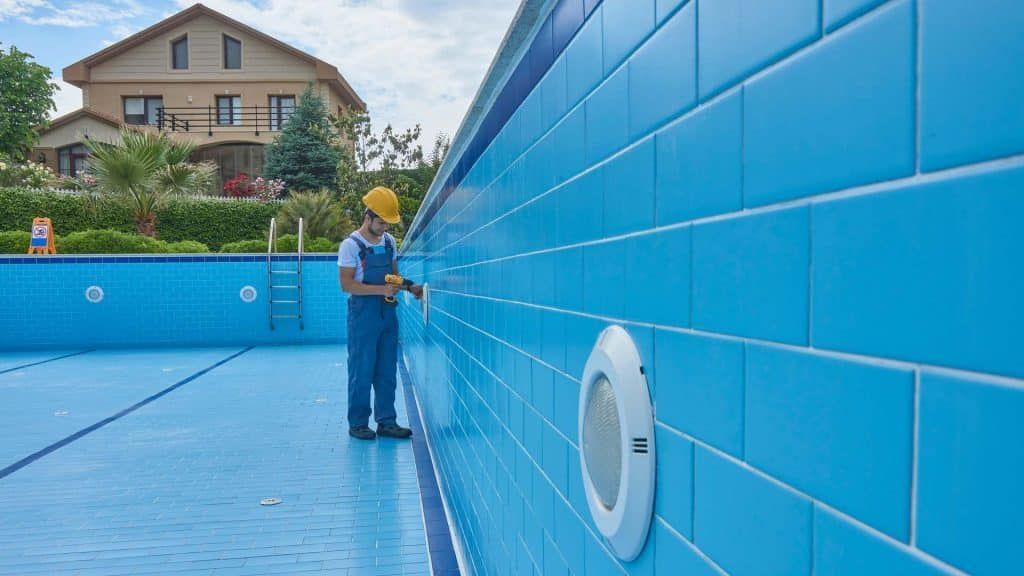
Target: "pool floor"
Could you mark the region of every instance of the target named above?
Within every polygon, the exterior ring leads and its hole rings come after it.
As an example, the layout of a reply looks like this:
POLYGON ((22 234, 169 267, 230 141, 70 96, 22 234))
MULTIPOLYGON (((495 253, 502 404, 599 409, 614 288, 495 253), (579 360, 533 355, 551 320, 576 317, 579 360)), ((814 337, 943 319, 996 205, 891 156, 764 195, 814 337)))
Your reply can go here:
MULTIPOLYGON (((317 346, 77 351, 0 354, 0 574, 202 574, 206 575, 253 574, 427 575, 432 574, 413 442, 387 439, 364 443, 347 437, 344 345, 317 346), (260 505, 267 498, 281 499, 279 505, 260 505)), ((399 422, 408 422, 407 396, 398 390, 399 422)), ((423 443, 421 431, 413 441, 423 443)))

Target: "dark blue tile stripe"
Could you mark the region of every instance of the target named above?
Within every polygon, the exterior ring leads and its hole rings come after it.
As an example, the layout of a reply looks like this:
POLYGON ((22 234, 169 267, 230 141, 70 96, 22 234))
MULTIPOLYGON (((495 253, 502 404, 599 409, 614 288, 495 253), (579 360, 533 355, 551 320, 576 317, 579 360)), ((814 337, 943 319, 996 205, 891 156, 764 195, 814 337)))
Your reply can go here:
POLYGON ((56 361, 62 359, 84 354, 95 350, 91 349, 88 349, 44 360, 32 363, 22 365, 11 368, 0 370, 0 374, 3 374, 30 367, 56 361))
POLYGON ((155 394, 111 416, 93 424, 16 462, 0 471, 0 480, 33 462, 81 438, 160 398, 216 368, 253 349, 253 347, 249 346, 239 351, 155 394))
MULTIPOLYGON (((111 256, 0 256, 0 265, 9 264, 95 264, 99 263, 122 264, 157 263, 183 263, 266 262, 266 255, 203 255, 153 256, 121 255, 111 256)), ((332 254, 309 254, 303 256, 303 262, 319 262, 336 261, 337 255, 332 254)), ((272 262, 295 262, 298 258, 294 255, 278 255, 271 258, 272 262)))
POLYGON ((418 476, 433 576, 454 576, 460 574, 449 527, 440 494, 426 435, 421 421, 415 394, 413 381, 403 355, 399 350, 399 368, 402 379, 410 426, 415 433, 412 440, 418 476))
POLYGON ((542 24, 530 47, 502 88, 469 144, 464 150, 440 190, 423 210, 423 216, 405 238, 403 245, 412 245, 456 189, 528 94, 561 54, 601 0, 559 0, 542 24))

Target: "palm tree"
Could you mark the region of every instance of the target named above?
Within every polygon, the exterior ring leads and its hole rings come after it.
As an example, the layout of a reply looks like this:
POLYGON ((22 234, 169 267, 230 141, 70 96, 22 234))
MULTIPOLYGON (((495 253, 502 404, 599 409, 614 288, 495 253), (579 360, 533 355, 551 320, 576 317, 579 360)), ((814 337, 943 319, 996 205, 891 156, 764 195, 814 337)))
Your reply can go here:
POLYGON ((328 191, 323 190, 318 192, 292 192, 288 200, 283 204, 278 213, 278 218, 281 231, 287 233, 297 233, 299 217, 303 219, 304 233, 307 238, 325 237, 335 241, 345 237, 354 228, 348 217, 344 214, 339 205, 333 202, 331 195, 328 191))
POLYGON ((165 134, 146 131, 122 130, 119 144, 109 144, 92 141, 86 143, 90 153, 89 169, 95 178, 101 192, 119 198, 128 203, 133 212, 137 231, 145 236, 156 237, 156 212, 171 195, 206 191, 212 183, 215 167, 208 163, 192 164, 187 161, 194 149, 193 143, 172 141, 165 134))

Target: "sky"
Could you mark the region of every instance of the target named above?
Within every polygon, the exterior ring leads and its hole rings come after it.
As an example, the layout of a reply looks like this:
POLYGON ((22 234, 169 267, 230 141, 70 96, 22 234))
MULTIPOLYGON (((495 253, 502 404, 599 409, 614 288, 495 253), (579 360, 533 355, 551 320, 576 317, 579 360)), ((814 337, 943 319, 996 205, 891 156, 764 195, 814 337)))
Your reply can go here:
MULTIPOLYGON (((428 151, 435 135, 442 131, 453 137, 518 7, 520 0, 204 0, 204 4, 336 66, 367 104, 376 131, 390 123, 400 130, 421 123, 423 147, 428 151)), ((6 48, 13 44, 50 68, 60 89, 55 99, 55 117, 81 107, 81 91, 60 79, 62 68, 194 4, 194 0, 113 0, 101 1, 53 0, 0 0, 0 42, 6 48)))

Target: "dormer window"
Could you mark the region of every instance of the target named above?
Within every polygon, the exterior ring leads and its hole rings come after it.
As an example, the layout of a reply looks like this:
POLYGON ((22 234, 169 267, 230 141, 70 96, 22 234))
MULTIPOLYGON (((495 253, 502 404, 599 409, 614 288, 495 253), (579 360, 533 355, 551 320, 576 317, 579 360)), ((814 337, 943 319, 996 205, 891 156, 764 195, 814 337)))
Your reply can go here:
POLYGON ((225 69, 241 69, 241 41, 226 35, 223 36, 224 66, 225 69))
POLYGON ((172 64, 172 69, 177 70, 187 70, 189 66, 188 41, 187 35, 171 42, 172 64))

